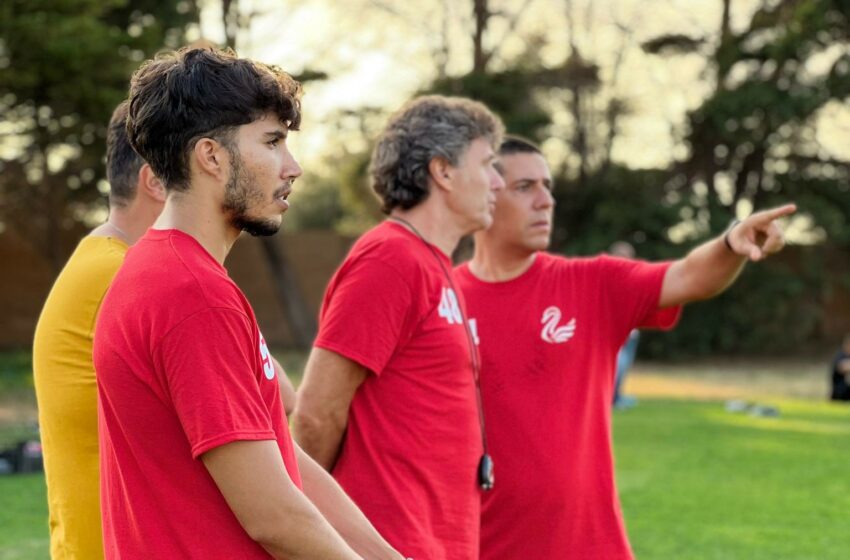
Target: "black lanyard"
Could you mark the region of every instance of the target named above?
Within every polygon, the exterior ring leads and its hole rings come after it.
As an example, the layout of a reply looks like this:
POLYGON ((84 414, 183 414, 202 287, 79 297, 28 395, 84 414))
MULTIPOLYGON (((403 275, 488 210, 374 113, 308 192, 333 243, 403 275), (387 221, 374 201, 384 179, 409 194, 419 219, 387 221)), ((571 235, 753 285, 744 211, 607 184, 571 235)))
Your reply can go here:
MULTIPOLYGON (((465 311, 458 301, 462 320, 470 352, 476 396, 476 400, 482 443, 483 453, 479 462, 477 475, 479 487, 483 490, 491 490, 494 485, 494 466, 493 461, 488 452, 488 448, 482 396, 480 386, 480 366, 471 328, 465 311)), ((402 224, 418 237, 429 250, 439 265, 451 289, 457 298, 459 294, 449 273, 440 257, 434 248, 414 226, 406 220, 395 216, 390 216, 390 219, 402 224)))

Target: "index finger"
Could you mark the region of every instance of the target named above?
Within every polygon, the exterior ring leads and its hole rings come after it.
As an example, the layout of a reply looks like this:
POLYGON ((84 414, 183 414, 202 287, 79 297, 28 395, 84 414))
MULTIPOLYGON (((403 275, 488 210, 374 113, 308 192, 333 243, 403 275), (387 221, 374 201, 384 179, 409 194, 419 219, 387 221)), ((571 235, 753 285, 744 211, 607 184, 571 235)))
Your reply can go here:
POLYGON ((759 221, 766 222, 772 221, 792 214, 797 210, 796 204, 791 203, 775 208, 762 211, 758 213, 758 217, 759 221))

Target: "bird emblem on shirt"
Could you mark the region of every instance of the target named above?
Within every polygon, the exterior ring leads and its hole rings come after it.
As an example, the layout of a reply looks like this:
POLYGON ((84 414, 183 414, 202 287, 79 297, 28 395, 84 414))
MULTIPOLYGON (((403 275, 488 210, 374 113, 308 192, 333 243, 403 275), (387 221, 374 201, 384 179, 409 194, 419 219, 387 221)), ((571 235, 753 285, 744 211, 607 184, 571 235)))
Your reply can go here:
POLYGON ((561 310, 556 306, 550 306, 544 310, 541 320, 543 327, 541 331, 541 338, 546 342, 554 344, 558 344, 563 343, 569 340, 574 336, 576 328, 576 319, 572 318, 566 324, 559 326, 562 316, 561 310))

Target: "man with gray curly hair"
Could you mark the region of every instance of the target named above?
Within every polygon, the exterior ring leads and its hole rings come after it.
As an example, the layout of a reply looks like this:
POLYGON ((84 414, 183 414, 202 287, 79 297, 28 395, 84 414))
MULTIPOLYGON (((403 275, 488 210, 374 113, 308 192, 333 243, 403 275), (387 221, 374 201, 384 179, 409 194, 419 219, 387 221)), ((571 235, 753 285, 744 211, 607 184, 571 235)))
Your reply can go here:
POLYGON ((328 285, 320 316, 320 330, 305 371, 293 419, 293 434, 302 447, 332 474, 391 544, 402 543, 410 555, 431 560, 478 559, 481 490, 490 486, 477 385, 478 362, 473 329, 466 319, 462 295, 454 288, 450 256, 463 236, 491 225, 496 192, 505 186, 494 165, 504 126, 483 104, 462 98, 428 96, 413 100, 392 117, 376 146, 371 163, 372 179, 388 219, 361 237, 328 285))

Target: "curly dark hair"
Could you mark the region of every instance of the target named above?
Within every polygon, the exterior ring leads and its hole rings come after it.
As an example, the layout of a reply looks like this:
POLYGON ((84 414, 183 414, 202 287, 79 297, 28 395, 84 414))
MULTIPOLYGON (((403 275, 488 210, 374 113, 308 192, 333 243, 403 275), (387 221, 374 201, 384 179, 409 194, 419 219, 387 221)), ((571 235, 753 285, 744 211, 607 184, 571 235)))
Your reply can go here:
POLYGON ((298 130, 301 116, 300 100, 302 93, 301 84, 279 68, 238 57, 232 50, 187 47, 177 51, 161 55, 143 64, 131 78, 127 130, 132 146, 149 164, 168 190, 183 191, 189 189, 189 154, 200 138, 215 138, 229 147, 236 127, 253 122, 266 113, 273 113, 291 130, 298 130))
POLYGON ((144 160, 140 157, 130 144, 126 128, 126 122, 128 111, 128 102, 124 101, 116 107, 110 121, 107 134, 106 147, 106 167, 107 179, 110 185, 109 200, 110 207, 125 207, 135 198, 139 171, 144 164, 144 160))
POLYGON ((452 165, 457 166, 471 143, 478 138, 487 138, 495 151, 505 130, 501 120, 482 103, 465 98, 432 95, 420 97, 409 102, 393 115, 377 143, 372 156, 370 167, 374 190, 382 200, 382 212, 389 213, 393 208, 411 209, 423 201, 429 196, 429 162, 436 157, 442 157, 452 165))

